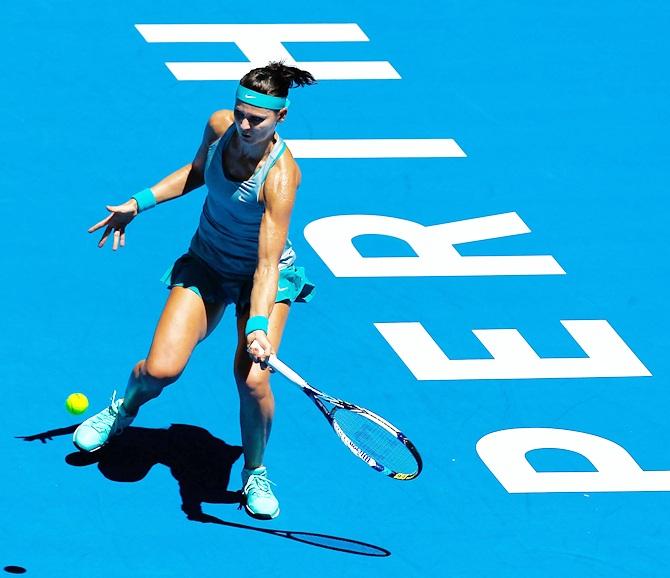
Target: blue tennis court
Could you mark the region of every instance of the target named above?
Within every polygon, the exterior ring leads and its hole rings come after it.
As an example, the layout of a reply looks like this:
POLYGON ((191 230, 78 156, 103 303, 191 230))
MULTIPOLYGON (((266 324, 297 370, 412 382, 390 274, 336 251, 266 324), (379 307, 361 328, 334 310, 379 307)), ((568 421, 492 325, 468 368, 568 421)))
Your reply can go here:
POLYGON ((1 450, 4 460, 0 569, 33 577, 135 576, 402 577, 661 577, 670 574, 668 503, 670 489, 667 420, 669 250, 666 235, 670 157, 666 139, 670 82, 667 63, 670 9, 665 2, 435 2, 238 4, 165 2, 97 3, 60 1, 7 4, 1 24, 4 57, 2 154, 3 326, 0 341, 4 364, 1 450), (421 453, 425 469, 415 481, 397 481, 376 473, 351 455, 302 393, 279 375, 272 378, 278 408, 266 456, 282 511, 274 521, 255 521, 238 508, 242 462, 237 393, 232 375, 236 336, 234 311, 227 310, 217 330, 197 347, 182 377, 144 408, 129 430, 98 453, 82 454, 71 444, 74 427, 122 393, 133 365, 146 354, 168 293, 159 277, 188 248, 206 195, 204 187, 138 216, 128 229, 126 247, 114 252, 86 230, 106 215, 105 205, 119 203, 192 160, 211 112, 232 106, 238 79, 254 65, 263 66, 270 57, 288 59, 313 72, 317 85, 292 89, 289 115, 279 130, 303 172, 289 231, 298 259, 317 287, 313 301, 293 305, 279 356, 315 386, 378 412, 406 432, 421 453), (84 392, 92 404, 81 417, 67 414, 64 400, 72 392, 84 392))

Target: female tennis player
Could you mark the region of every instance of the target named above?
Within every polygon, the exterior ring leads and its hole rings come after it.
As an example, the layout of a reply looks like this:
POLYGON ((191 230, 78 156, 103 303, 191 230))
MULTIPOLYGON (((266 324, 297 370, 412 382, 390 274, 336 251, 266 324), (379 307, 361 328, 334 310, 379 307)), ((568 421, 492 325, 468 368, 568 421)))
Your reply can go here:
POLYGON ((263 459, 274 413, 274 402, 265 361, 278 350, 291 303, 310 301, 314 290, 302 267, 295 267, 296 256, 288 236, 289 220, 302 173, 276 129, 278 124, 284 122, 290 102, 287 97, 290 87, 314 84, 314 77, 308 72, 276 62, 247 72, 237 88, 234 110, 220 110, 211 115, 194 160, 121 205, 106 207, 110 214, 88 230, 93 232, 105 227, 98 245, 102 247, 113 234, 113 250, 124 246, 126 228, 138 214, 158 204, 177 198, 205 184, 208 190, 197 230, 186 253, 177 260, 161 279, 171 291, 154 333, 148 356, 137 363, 131 373, 124 397, 117 400, 115 391, 110 406, 83 422, 74 433, 73 442, 83 451, 95 451, 124 430, 136 416, 140 407, 178 379, 196 345, 214 330, 228 304, 235 306, 238 330, 234 372, 240 399, 240 425, 245 464, 242 474, 245 509, 253 518, 270 519, 279 515, 279 504, 271 489, 263 459))

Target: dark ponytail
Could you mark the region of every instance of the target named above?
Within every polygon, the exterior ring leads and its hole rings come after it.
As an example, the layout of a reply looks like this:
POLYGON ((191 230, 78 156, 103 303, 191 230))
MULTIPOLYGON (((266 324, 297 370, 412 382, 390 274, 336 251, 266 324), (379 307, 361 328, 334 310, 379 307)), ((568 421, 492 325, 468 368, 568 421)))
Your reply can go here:
POLYGON ((285 65, 282 61, 274 61, 261 68, 257 68, 250 71, 240 80, 240 84, 246 88, 265 94, 281 97, 287 97, 290 88, 297 86, 303 86, 317 83, 312 74, 308 72, 295 67, 285 65))

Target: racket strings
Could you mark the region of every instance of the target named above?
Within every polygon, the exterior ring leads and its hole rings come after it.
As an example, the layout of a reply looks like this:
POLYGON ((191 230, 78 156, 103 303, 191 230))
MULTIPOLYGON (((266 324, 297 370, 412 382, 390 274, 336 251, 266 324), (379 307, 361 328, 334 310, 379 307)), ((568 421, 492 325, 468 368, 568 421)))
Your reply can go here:
POLYGON ((417 462, 413 454, 397 436, 359 412, 339 408, 334 413, 334 420, 348 438, 360 449, 380 464, 398 473, 414 473, 417 469, 417 462))

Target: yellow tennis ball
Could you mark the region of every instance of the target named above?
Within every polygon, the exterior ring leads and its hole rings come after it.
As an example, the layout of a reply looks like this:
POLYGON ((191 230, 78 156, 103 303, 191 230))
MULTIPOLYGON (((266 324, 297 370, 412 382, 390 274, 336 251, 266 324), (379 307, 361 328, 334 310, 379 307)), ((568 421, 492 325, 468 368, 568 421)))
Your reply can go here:
POLYGON ((77 415, 85 412, 89 405, 89 401, 85 395, 81 393, 73 393, 68 396, 65 404, 68 411, 73 414, 77 415))

